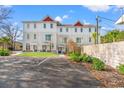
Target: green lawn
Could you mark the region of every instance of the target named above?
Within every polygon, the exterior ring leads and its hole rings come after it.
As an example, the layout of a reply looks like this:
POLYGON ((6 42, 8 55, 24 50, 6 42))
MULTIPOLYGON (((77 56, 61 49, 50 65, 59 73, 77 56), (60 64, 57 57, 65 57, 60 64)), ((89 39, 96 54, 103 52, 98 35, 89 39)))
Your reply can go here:
POLYGON ((18 55, 18 56, 31 57, 55 57, 59 55, 51 52, 25 52, 23 53, 18 55))

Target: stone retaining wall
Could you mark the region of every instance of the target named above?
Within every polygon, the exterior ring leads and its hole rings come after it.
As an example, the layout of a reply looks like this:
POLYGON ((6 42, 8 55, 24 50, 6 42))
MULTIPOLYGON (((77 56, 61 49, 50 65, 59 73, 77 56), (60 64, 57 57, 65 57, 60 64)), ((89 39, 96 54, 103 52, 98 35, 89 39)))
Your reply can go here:
POLYGON ((120 42, 112 43, 103 44, 93 45, 82 46, 82 53, 86 53, 86 54, 94 56, 99 58, 105 62, 107 64, 115 68, 116 68, 116 66, 120 64, 124 64, 124 41, 120 42))

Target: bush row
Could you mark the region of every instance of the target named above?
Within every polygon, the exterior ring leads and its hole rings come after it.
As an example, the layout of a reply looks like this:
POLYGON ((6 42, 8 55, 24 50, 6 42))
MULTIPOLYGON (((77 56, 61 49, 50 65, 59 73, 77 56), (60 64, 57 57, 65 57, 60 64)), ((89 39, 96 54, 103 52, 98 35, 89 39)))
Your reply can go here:
POLYGON ((0 56, 9 56, 10 55, 10 51, 6 49, 0 49, 0 56))
POLYGON ((92 68, 96 70, 104 70, 105 69, 105 65, 104 62, 99 59, 95 57, 90 56, 85 54, 82 55, 78 53, 73 53, 69 54, 70 59, 77 62, 85 62, 92 63, 92 68))

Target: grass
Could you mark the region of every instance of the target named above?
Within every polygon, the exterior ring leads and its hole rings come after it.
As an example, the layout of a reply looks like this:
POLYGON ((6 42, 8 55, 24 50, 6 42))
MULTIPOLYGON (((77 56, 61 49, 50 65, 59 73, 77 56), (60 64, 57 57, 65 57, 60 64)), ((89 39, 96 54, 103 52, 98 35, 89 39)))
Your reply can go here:
POLYGON ((18 55, 18 56, 29 57, 57 57, 59 55, 51 52, 25 52, 23 53, 18 55))

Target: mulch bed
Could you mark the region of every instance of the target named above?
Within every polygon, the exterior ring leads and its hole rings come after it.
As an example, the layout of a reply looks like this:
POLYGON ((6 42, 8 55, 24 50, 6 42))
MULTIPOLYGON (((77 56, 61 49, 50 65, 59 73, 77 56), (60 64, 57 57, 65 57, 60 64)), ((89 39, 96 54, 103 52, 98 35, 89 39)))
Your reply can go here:
POLYGON ((101 87, 105 88, 103 87, 110 88, 117 88, 124 87, 124 75, 119 74, 116 69, 115 69, 110 66, 106 65, 106 67, 104 71, 99 71, 92 69, 92 66, 91 65, 93 64, 89 63, 79 62, 69 61, 75 64, 79 64, 84 66, 87 70, 91 72, 91 73, 97 80, 101 81, 101 87))
POLYGON ((98 80, 100 80, 102 85, 101 87, 112 88, 124 87, 124 75, 119 74, 115 69, 107 65, 106 64, 106 69, 103 71, 101 71, 93 70, 91 64, 89 63, 81 63, 86 69, 90 71, 93 76, 98 80))

